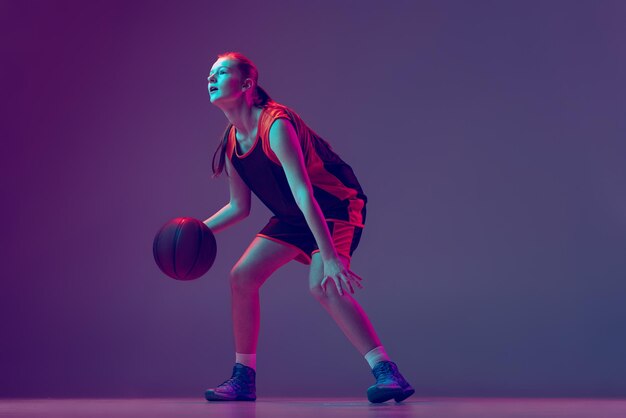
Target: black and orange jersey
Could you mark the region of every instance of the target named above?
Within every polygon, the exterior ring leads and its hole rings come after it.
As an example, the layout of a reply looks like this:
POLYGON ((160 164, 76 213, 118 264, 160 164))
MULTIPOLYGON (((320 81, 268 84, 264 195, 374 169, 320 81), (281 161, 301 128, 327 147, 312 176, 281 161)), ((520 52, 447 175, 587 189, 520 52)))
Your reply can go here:
POLYGON ((226 154, 242 179, 256 196, 280 219, 295 225, 306 225, 306 219, 296 203, 290 188, 283 168, 277 157, 270 147, 269 132, 272 123, 279 118, 286 118, 293 124, 299 139, 308 175, 310 179, 315 197, 327 221, 339 221, 360 227, 364 226, 367 199, 351 167, 340 158, 323 139, 307 126, 301 118, 292 110, 275 102, 270 102, 262 110, 259 120, 257 136, 251 148, 243 155, 236 140, 235 130, 231 124, 227 136, 226 154))

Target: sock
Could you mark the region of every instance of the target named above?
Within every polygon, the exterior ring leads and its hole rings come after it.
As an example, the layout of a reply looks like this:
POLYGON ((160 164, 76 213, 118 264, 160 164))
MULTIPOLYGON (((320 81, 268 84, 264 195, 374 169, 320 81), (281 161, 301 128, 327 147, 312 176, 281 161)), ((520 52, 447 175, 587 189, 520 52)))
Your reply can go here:
POLYGON ((372 370, 376 364, 380 361, 391 361, 385 350, 382 345, 377 347, 366 353, 364 357, 369 364, 372 370))
POLYGON ((251 354, 237 353, 236 354, 236 363, 240 363, 244 365, 253 368, 256 372, 256 353, 251 354))

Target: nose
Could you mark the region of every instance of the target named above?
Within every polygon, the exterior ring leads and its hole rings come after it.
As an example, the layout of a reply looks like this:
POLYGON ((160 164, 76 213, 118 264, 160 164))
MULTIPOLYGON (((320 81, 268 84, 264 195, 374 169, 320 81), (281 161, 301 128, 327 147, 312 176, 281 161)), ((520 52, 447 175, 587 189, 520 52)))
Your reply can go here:
POLYGON ((209 81, 207 82, 215 82, 215 78, 214 75, 210 75, 212 76, 208 76, 207 80, 209 81))

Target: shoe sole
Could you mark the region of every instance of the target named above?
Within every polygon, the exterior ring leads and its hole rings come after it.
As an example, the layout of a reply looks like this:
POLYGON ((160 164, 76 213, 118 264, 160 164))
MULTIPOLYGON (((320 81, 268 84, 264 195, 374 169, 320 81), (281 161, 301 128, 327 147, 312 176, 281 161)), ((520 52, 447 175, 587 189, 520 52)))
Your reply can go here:
POLYGON ((222 395, 216 394, 216 393, 212 391, 208 391, 206 392, 205 393, 205 399, 208 401, 254 401, 256 400, 256 396, 251 397, 249 396, 239 396, 239 395, 233 398, 226 397, 222 395))
POLYGON ((395 402, 400 402, 404 400, 415 393, 415 390, 412 388, 406 388, 401 395, 394 397, 395 402))
POLYGON ((369 401, 373 403, 381 403, 389 400, 393 398, 402 398, 404 395, 404 391, 400 388, 380 388, 372 387, 367 390, 367 396, 369 401))

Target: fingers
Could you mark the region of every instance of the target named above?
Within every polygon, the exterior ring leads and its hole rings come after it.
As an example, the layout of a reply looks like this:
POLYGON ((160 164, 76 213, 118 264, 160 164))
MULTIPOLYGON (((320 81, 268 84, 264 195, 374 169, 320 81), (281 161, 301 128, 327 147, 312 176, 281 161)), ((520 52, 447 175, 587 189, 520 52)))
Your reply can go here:
POLYGON ((342 295, 343 295, 343 289, 341 289, 341 286, 335 278, 330 276, 327 276, 322 280, 321 285, 322 289, 326 294, 326 283, 329 279, 333 279, 333 281, 335 285, 337 288, 339 294, 342 295))
POLYGON ((364 280, 363 279, 355 273, 351 271, 350 270, 351 275, 360 281, 364 280))
POLYGON ((352 294, 356 293, 355 292, 350 281, 347 282, 347 283, 349 287, 352 294))
POLYGON ((322 282, 323 284, 325 280, 332 279, 337 289, 337 292, 340 294, 338 295, 343 295, 343 289, 341 285, 341 280, 331 276, 326 276, 322 282))
POLYGON ((361 288, 363 288, 362 284, 359 282, 362 281, 362 278, 354 273, 355 272, 349 271, 350 274, 353 279, 355 278, 358 280, 353 280, 355 284, 356 284, 361 288))
POLYGON ((363 287, 360 282, 355 279, 355 278, 348 274, 342 273, 341 276, 344 282, 345 282, 344 285, 347 289, 349 287, 351 293, 354 294, 355 292, 353 285, 354 283, 362 289, 363 287))
POLYGON ((359 288, 363 289, 363 285, 358 281, 355 280, 354 282, 359 288))
POLYGON ((340 284, 343 279, 343 285, 346 289, 349 288, 351 293, 354 293, 354 290, 351 284, 350 278, 348 274, 343 272, 339 274, 341 278, 340 282, 340 284))
POLYGON ((346 282, 350 287, 350 288, 353 294, 354 290, 352 286, 354 284, 356 284, 359 288, 363 289, 363 287, 361 283, 360 282, 361 278, 354 273, 350 271, 348 271, 348 275, 344 275, 350 280, 346 280, 346 282))
POLYGON ((326 286, 328 280, 332 279, 336 287, 339 294, 343 296, 344 292, 344 288, 349 289, 352 294, 356 293, 355 292, 355 287, 353 287, 353 283, 354 284, 363 290, 363 285, 359 282, 363 279, 351 271, 347 269, 347 271, 339 273, 336 277, 330 276, 325 276, 321 283, 322 290, 326 293, 326 286))
POLYGON ((342 280, 340 279, 333 278, 334 281, 336 285, 338 292, 342 297, 344 293, 344 291, 342 285, 342 280))

